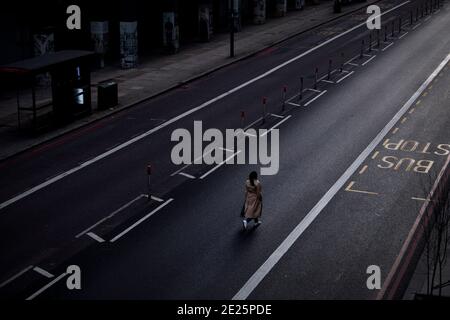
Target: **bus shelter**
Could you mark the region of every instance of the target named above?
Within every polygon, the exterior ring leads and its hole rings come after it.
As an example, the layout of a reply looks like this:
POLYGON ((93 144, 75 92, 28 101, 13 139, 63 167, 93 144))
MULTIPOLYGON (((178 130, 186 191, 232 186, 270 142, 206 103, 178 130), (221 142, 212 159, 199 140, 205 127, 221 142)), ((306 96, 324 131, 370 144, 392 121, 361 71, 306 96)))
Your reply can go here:
POLYGON ((39 131, 50 126, 59 126, 69 123, 75 119, 91 113, 91 104, 90 73, 91 59, 94 55, 94 52, 74 50, 64 50, 12 63, 0 67, 0 74, 13 82, 17 92, 17 112, 19 129, 31 129, 35 131, 39 131))

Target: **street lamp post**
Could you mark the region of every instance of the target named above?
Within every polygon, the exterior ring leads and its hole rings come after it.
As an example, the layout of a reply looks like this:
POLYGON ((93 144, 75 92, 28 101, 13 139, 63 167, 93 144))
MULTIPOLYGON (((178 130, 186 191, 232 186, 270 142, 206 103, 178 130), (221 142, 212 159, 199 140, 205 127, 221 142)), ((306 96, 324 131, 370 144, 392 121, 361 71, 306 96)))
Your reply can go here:
POLYGON ((235 11, 234 0, 231 0, 230 3, 230 58, 233 58, 235 54, 234 51, 234 42, 235 24, 235 11))

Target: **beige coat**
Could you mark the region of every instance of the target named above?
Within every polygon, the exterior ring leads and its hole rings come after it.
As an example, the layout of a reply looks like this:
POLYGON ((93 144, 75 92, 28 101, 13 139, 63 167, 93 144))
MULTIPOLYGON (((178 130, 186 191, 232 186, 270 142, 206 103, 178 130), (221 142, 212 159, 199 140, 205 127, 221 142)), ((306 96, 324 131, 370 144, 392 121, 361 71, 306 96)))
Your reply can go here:
POLYGON ((246 186, 245 209, 245 218, 257 218, 261 216, 262 210, 262 204, 261 185, 259 181, 257 180, 254 181, 255 186, 251 185, 249 179, 246 182, 246 186))

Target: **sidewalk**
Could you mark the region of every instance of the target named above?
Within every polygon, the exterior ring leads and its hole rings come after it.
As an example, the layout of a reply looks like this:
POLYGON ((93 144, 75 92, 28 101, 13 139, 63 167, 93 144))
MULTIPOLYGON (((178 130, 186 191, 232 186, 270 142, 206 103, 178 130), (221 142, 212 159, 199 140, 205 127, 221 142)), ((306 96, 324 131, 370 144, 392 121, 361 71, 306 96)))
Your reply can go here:
POLYGON ((235 58, 229 58, 229 34, 216 34, 210 43, 196 43, 183 47, 179 53, 174 55, 156 56, 141 59, 139 68, 125 70, 114 67, 109 67, 92 73, 92 101, 93 111, 91 115, 58 129, 35 136, 28 136, 17 131, 16 97, 11 95, 0 97, 0 160, 4 159, 75 129, 126 108, 176 87, 183 83, 194 79, 252 55, 266 48, 328 21, 344 15, 380 0, 368 0, 368 1, 343 7, 342 13, 338 14, 333 13, 333 1, 328 1, 317 6, 307 6, 304 10, 288 12, 287 16, 268 20, 266 24, 250 26, 245 26, 242 31, 235 35, 235 58), (97 110, 97 99, 96 84, 106 80, 113 80, 118 83, 119 91, 119 106, 107 110, 97 110))

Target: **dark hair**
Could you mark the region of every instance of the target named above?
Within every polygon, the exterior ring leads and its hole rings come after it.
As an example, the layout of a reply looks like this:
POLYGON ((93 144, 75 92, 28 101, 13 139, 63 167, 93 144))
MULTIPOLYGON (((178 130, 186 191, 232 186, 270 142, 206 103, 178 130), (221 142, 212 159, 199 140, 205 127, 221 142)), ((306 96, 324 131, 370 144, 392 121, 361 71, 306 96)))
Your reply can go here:
POLYGON ((258 176, 257 177, 257 173, 256 171, 252 171, 249 175, 250 184, 253 186, 255 186, 254 181, 255 180, 256 180, 258 176))

